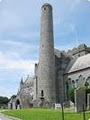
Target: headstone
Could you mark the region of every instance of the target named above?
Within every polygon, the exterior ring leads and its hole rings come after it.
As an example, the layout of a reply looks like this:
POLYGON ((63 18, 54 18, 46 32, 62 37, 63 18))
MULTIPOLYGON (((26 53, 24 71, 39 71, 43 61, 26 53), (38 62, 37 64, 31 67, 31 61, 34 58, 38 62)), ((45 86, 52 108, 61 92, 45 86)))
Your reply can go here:
POLYGON ((78 112, 83 112, 81 111, 86 110, 86 95, 85 90, 81 89, 83 88, 79 88, 75 90, 75 111, 78 112))
POLYGON ((15 102, 16 101, 12 100, 8 103, 8 109, 10 109, 15 110, 16 108, 15 102))
POLYGON ((73 109, 75 108, 74 104, 71 100, 70 102, 70 108, 73 109))
POLYGON ((14 100, 12 103, 12 109, 15 110, 16 109, 15 102, 14 100))
POLYGON ((87 94, 87 109, 90 110, 90 94, 87 94))
POLYGON ((9 101, 8 105, 8 109, 11 109, 11 103, 9 101))
POLYGON ((55 109, 61 109, 61 104, 59 103, 55 103, 55 109))
POLYGON ((66 108, 70 108, 70 101, 69 100, 64 102, 64 107, 66 108))
POLYGON ((75 107, 73 102, 69 100, 67 101, 65 101, 64 104, 64 108, 69 108, 74 109, 75 107))
POLYGON ((17 109, 20 109, 20 105, 17 105, 17 109))

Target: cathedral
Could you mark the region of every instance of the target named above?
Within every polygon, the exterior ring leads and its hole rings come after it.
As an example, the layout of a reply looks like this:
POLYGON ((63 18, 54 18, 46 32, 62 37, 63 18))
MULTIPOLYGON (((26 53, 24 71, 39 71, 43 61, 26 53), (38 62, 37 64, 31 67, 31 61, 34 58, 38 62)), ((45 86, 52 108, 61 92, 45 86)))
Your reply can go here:
POLYGON ((73 88, 77 88, 83 86, 85 86, 85 84, 89 84, 87 85, 90 86, 90 47, 88 47, 84 44, 79 45, 77 48, 73 48, 72 50, 65 51, 61 51, 57 49, 54 48, 54 42, 53 23, 53 14, 52 7, 50 4, 46 3, 41 8, 41 24, 40 39, 39 62, 35 64, 35 73, 33 77, 31 77, 28 75, 26 80, 21 79, 20 86, 20 88, 15 99, 11 99, 11 100, 9 103, 9 107, 15 109, 19 107, 21 108, 38 107, 52 107, 55 103, 59 103, 62 104, 63 102, 68 100, 68 96, 67 93, 69 89, 73 88))

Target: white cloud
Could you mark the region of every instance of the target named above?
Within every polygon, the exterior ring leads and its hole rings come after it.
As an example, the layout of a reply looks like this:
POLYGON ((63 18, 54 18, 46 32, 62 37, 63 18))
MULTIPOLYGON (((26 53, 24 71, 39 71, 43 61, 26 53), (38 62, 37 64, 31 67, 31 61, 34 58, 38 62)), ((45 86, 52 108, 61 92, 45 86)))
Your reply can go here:
POLYGON ((19 47, 17 46, 21 47, 20 46, 24 48, 30 47, 30 45, 24 42, 24 44, 22 40, 22 42, 18 41, 10 40, 4 40, 0 41, 0 43, 2 43, 8 45, 16 46, 19 47))
MULTIPOLYGON (((31 76, 35 75, 34 74, 34 64, 38 62, 34 60, 30 60, 26 59, 26 60, 20 57, 21 56, 17 53, 9 52, 11 53, 5 53, 0 51, 0 73, 1 71, 0 78, 0 94, 1 96, 5 96, 9 97, 14 94, 16 94, 17 89, 18 91, 19 84, 21 77, 27 78, 25 77, 29 74, 31 76)), ((10 44, 12 43, 10 42, 9 42, 10 44)))
MULTIPOLYGON (((18 58, 20 59, 14 60, 10 59, 8 55, 6 54, 2 54, 4 53, 0 52, 0 69, 14 69, 18 70, 16 69, 20 70, 32 73, 34 73, 34 64, 38 61, 29 60, 25 60, 18 58)), ((17 56, 17 54, 13 54, 13 57, 18 57, 17 56), (14 55, 15 55, 16 56, 14 56, 14 55)))
POLYGON ((40 33, 39 32, 31 31, 32 32, 29 31, 27 32, 25 32, 21 33, 20 37, 21 35, 21 38, 25 39, 29 38, 30 40, 34 39, 33 40, 36 38, 39 38, 40 33))
POLYGON ((62 24, 63 23, 64 24, 67 20, 68 16, 71 16, 73 12, 75 12, 79 6, 82 1, 83 0, 57 0, 57 2, 55 1, 51 2, 53 6, 54 11, 53 9, 54 15, 54 21, 55 25, 57 25, 61 23, 62 24))
POLYGON ((34 21, 36 21, 35 16, 37 17, 37 14, 35 13, 36 9, 35 11, 36 7, 35 4, 36 4, 35 2, 28 0, 24 1, 26 0, 18 0, 20 1, 16 0, 3 0, 2 5, 1 3, 0 14, 0 28, 4 31, 9 30, 7 31, 11 30, 9 31, 15 30, 26 27, 27 26, 31 27, 30 28, 36 24, 38 23, 36 22, 34 21))
POLYGON ((1 46, 3 46, 4 46, 2 50, 2 47, 0 49, 0 51, 4 52, 2 53, 8 56, 12 56, 10 58, 12 59, 13 58, 16 59, 20 57, 25 58, 27 59, 27 55, 29 59, 32 59, 37 57, 38 45, 33 43, 33 41, 29 42, 27 42, 20 40, 22 41, 8 40, 4 40, 0 41, 1 46), (17 56, 14 58, 15 54, 17 56))
MULTIPOLYGON (((76 7, 80 4, 81 0, 73 0, 75 1, 71 1, 71 11, 75 9, 75 7, 76 7)), ((70 3, 69 2, 69 4, 70 4, 70 3)))
MULTIPOLYGON (((4 69, 4 70, 9 71, 6 75, 3 70, 0 71, 2 71, 0 79, 2 76, 2 80, 6 80, 6 81, 10 80, 10 82, 13 78, 17 81, 18 81, 24 71, 25 74, 22 75, 31 74, 35 73, 34 72, 34 63, 38 61, 33 60, 33 59, 32 55, 33 57, 34 53, 36 57, 37 56, 36 54, 38 50, 37 45, 32 42, 31 44, 31 40, 32 41, 36 39, 37 40, 39 36, 40 20, 40 8, 44 2, 48 2, 53 5, 54 19, 54 24, 56 25, 54 29, 58 30, 58 34, 60 29, 61 29, 61 25, 59 27, 59 23, 63 25, 67 22, 68 16, 69 16, 73 15, 71 13, 76 10, 82 0, 55 0, 41 0, 37 1, 31 0, 2 0, 2 2, 0 4, 0 31, 2 38, 2 40, 0 40, 0 52, 0 69, 4 69), (26 43, 27 37, 30 41, 26 43), (11 78, 11 76, 10 74, 13 74, 12 77, 13 75, 15 76, 11 78), (17 76, 16 70, 17 71, 19 71, 17 76), (14 69, 14 72, 12 73, 11 70, 13 71, 14 69), (8 40, 3 40, 5 38, 8 40), (17 38, 18 42, 16 40, 17 38), (32 60, 28 60, 31 59, 32 59, 32 60)), ((5 94, 7 96, 16 92, 13 89, 12 91, 14 85, 13 84, 10 90, 10 88, 0 87, 0 93, 1 95, 5 94)), ((71 26, 64 29, 61 34, 64 36, 72 32, 74 32, 74 27, 71 23, 67 26, 71 25, 71 26)), ((57 48, 61 50, 67 50, 75 45, 75 43, 73 43, 69 45, 63 45, 57 46, 57 42, 56 44, 57 48)), ((60 35, 56 36, 60 38, 60 35)), ((3 84, 7 83, 5 82, 3 81, 3 84)))
POLYGON ((13 94, 17 94, 16 91, 17 91, 14 87, 10 88, 4 87, 0 87, 0 96, 6 97, 4 96, 6 96, 10 98, 13 94))
POLYGON ((25 49, 29 48, 33 48, 32 49, 36 47, 37 46, 32 43, 27 42, 29 43, 27 43, 22 41, 8 40, 1 40, 0 42, 2 45, 2 43, 7 45, 11 45, 13 49, 13 46, 20 47, 22 47, 24 49, 25 47, 25 49))
POLYGON ((54 47, 57 49, 61 51, 64 51, 62 50, 66 51, 71 50, 75 47, 75 43, 73 41, 71 44, 65 45, 61 45, 54 47))
MULTIPOLYGON (((0 28, 1 28, 0 30, 5 30, 3 31, 9 30, 7 31, 12 30, 10 31, 15 30, 16 30, 28 27, 29 29, 30 27, 30 29, 34 27, 36 28, 37 25, 39 25, 40 19, 40 8, 44 2, 45 2, 47 1, 46 0, 35 1, 25 0, 27 1, 23 0, 18 0, 20 1, 16 0, 15 1, 13 0, 3 0, 2 5, 1 4, 2 8, 1 10, 0 8, 0 28)), ((48 1, 51 5, 52 4, 54 11, 55 22, 57 23, 63 20, 62 19, 64 20, 65 17, 67 17, 71 11, 75 10, 76 8, 79 4, 81 0, 73 0, 75 1, 69 0, 58 0, 56 1, 50 0, 48 1), (57 9, 60 8, 59 10, 57 9)))

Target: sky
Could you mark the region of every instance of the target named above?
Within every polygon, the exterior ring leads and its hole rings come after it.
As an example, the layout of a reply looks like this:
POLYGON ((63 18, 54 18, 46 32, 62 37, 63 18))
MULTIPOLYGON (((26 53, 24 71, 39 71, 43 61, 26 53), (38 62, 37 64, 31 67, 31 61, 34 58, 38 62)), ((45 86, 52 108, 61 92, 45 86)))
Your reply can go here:
POLYGON ((76 47, 80 44, 84 43, 88 46, 90 46, 90 0, 0 0, 0 96, 5 96, 10 97, 14 94, 17 94, 18 88, 19 90, 19 84, 22 77, 24 81, 28 74, 30 77, 34 76, 34 63, 38 63, 39 55, 40 32, 40 18, 41 6, 45 3, 50 3, 53 7, 54 36, 54 40, 55 48, 60 49, 58 50, 63 50, 67 51, 69 49, 73 49, 71 48, 76 47))

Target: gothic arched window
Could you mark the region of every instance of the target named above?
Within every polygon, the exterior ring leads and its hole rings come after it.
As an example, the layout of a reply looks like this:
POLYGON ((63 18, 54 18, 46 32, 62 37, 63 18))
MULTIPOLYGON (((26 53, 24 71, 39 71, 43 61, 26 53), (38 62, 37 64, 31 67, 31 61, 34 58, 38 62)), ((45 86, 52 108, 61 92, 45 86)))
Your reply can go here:
POLYGON ((72 88, 75 88, 75 82, 76 81, 72 80, 72 88))
POLYGON ((76 89, 78 86, 78 81, 80 80, 76 79, 75 84, 76 89))
POLYGON ((86 80, 89 84, 90 87, 90 75, 86 80))
POLYGON ((78 78, 78 85, 77 83, 78 87, 80 87, 84 85, 83 76, 81 74, 78 78))
POLYGON ((67 79, 69 90, 72 86, 72 82, 71 78, 68 78, 68 81, 67 79))

